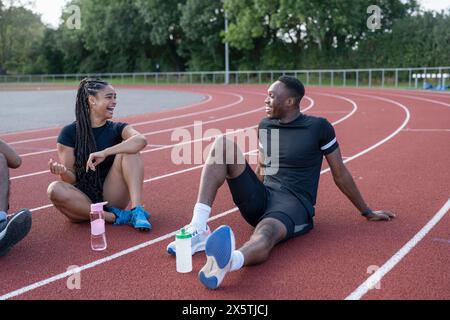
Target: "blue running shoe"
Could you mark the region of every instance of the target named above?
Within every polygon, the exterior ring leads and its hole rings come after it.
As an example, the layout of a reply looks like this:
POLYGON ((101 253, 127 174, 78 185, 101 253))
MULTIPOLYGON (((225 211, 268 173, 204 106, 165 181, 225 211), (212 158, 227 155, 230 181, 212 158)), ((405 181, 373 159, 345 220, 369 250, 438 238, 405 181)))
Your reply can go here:
POLYGON ((204 267, 200 271, 198 277, 202 284, 209 289, 216 289, 219 287, 225 276, 231 270, 232 255, 235 249, 235 241, 233 232, 229 226, 221 226, 209 236, 206 242, 205 249, 207 257, 207 261, 204 267))
POLYGON ((112 213, 116 216, 116 221, 115 219, 114 225, 130 225, 131 223, 132 212, 129 210, 125 210, 117 208, 112 207, 108 207, 108 211, 112 213))
POLYGON ((149 213, 145 211, 143 206, 139 206, 132 210, 131 212, 132 216, 131 217, 131 223, 133 227, 141 231, 147 231, 151 230, 152 226, 150 222, 147 220, 151 217, 149 213))
POLYGON ((12 247, 24 238, 29 232, 31 228, 32 222, 32 215, 30 211, 26 209, 23 209, 18 212, 12 215, 7 217, 6 226, 2 223, 2 228, 0 231, 0 257, 5 255, 9 252, 12 247))

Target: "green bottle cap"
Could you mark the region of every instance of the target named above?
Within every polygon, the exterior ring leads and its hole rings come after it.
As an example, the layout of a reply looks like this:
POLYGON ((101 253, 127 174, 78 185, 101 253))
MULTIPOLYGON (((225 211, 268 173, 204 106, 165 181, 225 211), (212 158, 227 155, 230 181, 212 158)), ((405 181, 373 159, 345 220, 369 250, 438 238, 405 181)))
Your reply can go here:
POLYGON ((176 234, 176 238, 179 239, 188 239, 192 237, 192 235, 183 228, 182 228, 179 233, 176 234))

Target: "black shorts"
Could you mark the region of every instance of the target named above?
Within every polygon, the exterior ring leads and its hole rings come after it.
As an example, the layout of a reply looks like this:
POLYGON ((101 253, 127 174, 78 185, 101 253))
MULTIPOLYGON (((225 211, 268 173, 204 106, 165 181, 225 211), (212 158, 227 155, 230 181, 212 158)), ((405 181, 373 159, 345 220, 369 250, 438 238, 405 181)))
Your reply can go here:
MULTIPOLYGON (((101 193, 103 194, 104 186, 106 180, 111 170, 115 160, 116 156, 117 155, 113 155, 108 157, 110 159, 107 164, 103 165, 102 167, 98 167, 97 170, 99 170, 99 176, 100 184, 102 187, 101 193)), ((89 199, 94 203, 98 201, 99 202, 103 202, 104 200, 103 195, 102 198, 95 201, 96 195, 91 192, 88 191, 81 188, 76 183, 75 187, 88 196, 89 199)), ((105 162, 101 163, 104 164, 105 162)))
POLYGON ((227 179, 227 180, 234 202, 238 207, 243 217, 248 223, 254 227, 262 220, 266 218, 273 218, 283 223, 287 230, 287 239, 308 233, 313 227, 313 219, 309 214, 302 202, 285 188, 281 186, 278 188, 264 185, 258 178, 247 162, 245 171, 238 177, 234 179, 227 179))
MULTIPOLYGON (((79 184, 77 183, 73 186, 82 192, 90 199, 92 203, 100 202, 104 202, 103 195, 101 199, 96 199, 96 195, 94 193, 84 189, 85 188, 81 188, 79 184)), ((103 194, 103 190, 105 181, 106 181, 106 177, 102 175, 100 175, 99 180, 100 178, 100 183, 102 187, 101 193, 103 194)))

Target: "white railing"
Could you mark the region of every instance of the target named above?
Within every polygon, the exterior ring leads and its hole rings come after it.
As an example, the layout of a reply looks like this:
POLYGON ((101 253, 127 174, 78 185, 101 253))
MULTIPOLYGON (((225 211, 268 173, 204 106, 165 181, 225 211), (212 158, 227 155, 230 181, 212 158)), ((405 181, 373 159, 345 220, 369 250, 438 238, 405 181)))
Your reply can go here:
POLYGON ((264 84, 274 82, 280 75, 292 75, 299 78, 305 85, 332 86, 381 87, 398 87, 415 88, 432 86, 438 89, 446 89, 450 75, 450 67, 422 67, 418 68, 385 68, 361 69, 283 70, 247 71, 230 71, 227 78, 225 71, 197 72, 172 72, 158 73, 152 72, 130 73, 105 73, 71 74, 23 75, 0 75, 0 84, 29 83, 48 83, 73 84, 78 82, 85 77, 98 77, 116 84, 172 84, 176 83, 195 84, 224 84, 228 78, 230 84, 264 84))

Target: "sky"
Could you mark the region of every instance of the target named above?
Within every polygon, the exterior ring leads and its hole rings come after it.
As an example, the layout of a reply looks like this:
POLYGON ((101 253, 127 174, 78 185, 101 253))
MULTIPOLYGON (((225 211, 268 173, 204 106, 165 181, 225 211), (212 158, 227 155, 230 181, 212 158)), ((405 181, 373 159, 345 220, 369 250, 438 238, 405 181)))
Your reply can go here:
MULTIPOLYGON (((69 0, 35 0, 35 4, 32 10, 42 15, 42 21, 56 28, 58 26, 61 15, 62 9, 64 5, 69 0)), ((446 9, 450 8, 450 0, 418 0, 422 7, 428 10, 435 10, 439 11, 442 9, 446 9)))

